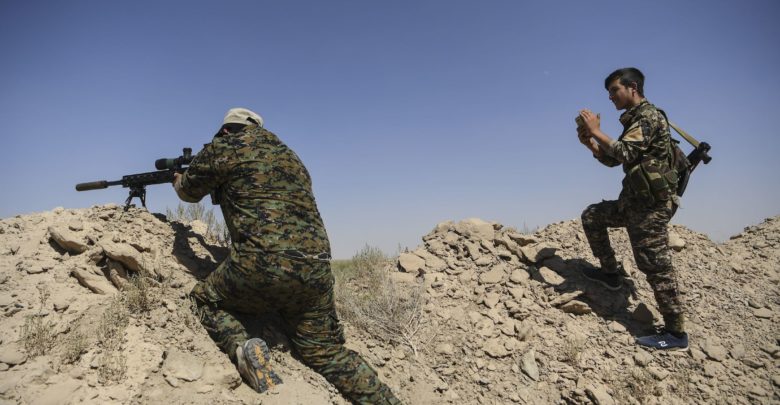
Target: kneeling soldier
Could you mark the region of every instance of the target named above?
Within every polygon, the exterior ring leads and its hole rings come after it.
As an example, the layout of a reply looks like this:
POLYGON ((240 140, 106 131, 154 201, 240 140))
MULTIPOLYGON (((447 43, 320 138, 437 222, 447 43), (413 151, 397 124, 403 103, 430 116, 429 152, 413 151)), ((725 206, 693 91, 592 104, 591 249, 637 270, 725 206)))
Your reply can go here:
POLYGON ((231 240, 229 256, 217 269, 193 288, 191 295, 204 315, 202 323, 216 343, 236 364, 245 382, 260 393, 282 381, 269 364, 268 346, 260 339, 250 337, 234 314, 262 315, 272 311, 278 312, 285 321, 290 341, 305 363, 326 378, 346 397, 355 403, 386 404, 400 403, 388 387, 380 381, 375 371, 356 352, 344 348, 345 338, 334 307, 329 241, 313 195, 310 175, 296 154, 275 135, 263 128, 262 117, 249 110, 238 108, 229 110, 218 133, 194 158, 186 172, 174 179, 174 187, 179 197, 186 202, 196 202, 209 193, 221 207, 231 240))

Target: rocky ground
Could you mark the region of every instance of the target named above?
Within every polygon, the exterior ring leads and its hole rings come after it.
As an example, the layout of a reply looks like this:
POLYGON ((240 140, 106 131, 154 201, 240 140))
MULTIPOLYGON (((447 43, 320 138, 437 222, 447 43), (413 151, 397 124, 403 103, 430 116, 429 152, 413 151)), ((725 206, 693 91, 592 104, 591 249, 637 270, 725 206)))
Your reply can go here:
MULTIPOLYGON (((406 404, 452 403, 519 404, 556 403, 638 404, 707 403, 780 403, 780 329, 778 323, 780 268, 780 216, 746 229, 720 245, 703 235, 673 224, 671 245, 686 301, 691 348, 688 352, 652 352, 634 346, 633 337, 652 331, 659 320, 651 290, 634 265, 624 230, 611 231, 613 244, 631 277, 621 292, 610 292, 580 277, 579 268, 594 262, 578 220, 555 223, 531 235, 477 219, 438 224, 415 250, 403 253, 388 271, 398 292, 422 291, 414 332, 392 340, 355 325, 346 324, 348 346, 363 354, 406 404)), ((269 319, 258 322, 247 320, 251 330, 271 343, 274 363, 285 383, 261 395, 249 389, 200 325, 186 292, 225 255, 225 249, 209 242, 202 222, 185 225, 139 210, 108 205, 76 210, 58 210, 0 220, 0 403, 198 403, 343 404, 347 403, 324 379, 301 364, 269 319)))

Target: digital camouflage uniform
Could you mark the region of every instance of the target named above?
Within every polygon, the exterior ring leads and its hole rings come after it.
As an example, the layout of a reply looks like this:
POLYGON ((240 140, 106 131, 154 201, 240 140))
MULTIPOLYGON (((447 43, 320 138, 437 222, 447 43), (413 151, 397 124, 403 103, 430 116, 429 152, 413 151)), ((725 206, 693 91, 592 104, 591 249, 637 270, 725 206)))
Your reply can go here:
POLYGON ((197 154, 181 180, 181 191, 195 201, 210 193, 220 205, 232 240, 229 256, 217 269, 193 288, 191 294, 204 314, 202 323, 216 343, 235 362, 235 348, 250 338, 243 326, 235 317, 235 313, 261 315, 276 310, 284 318, 291 342, 306 364, 322 375, 355 403, 387 404, 400 403, 387 386, 380 381, 375 371, 356 353, 343 347, 344 336, 335 311, 333 297, 334 280, 329 264, 330 248, 328 238, 313 196, 310 175, 296 154, 272 133, 253 124, 234 134, 219 134, 197 154))
MULTIPOLYGON (((628 233, 637 267, 646 275, 666 324, 667 329, 680 333, 684 329, 682 307, 676 274, 673 268, 668 241, 668 224, 671 218, 676 188, 671 188, 665 199, 637 195, 633 190, 627 174, 623 181, 623 188, 617 201, 606 201, 588 206, 582 214, 582 224, 593 253, 601 262, 602 270, 608 273, 618 271, 614 252, 610 244, 607 228, 625 227, 628 233)), ((604 149, 604 155, 596 158, 604 165, 612 167, 622 164, 625 174, 647 159, 653 159, 657 162, 669 162, 672 141, 668 123, 664 114, 644 99, 640 104, 624 112, 619 118, 624 128, 620 137, 604 149)), ((676 187, 676 180, 670 178, 670 187, 676 187)))

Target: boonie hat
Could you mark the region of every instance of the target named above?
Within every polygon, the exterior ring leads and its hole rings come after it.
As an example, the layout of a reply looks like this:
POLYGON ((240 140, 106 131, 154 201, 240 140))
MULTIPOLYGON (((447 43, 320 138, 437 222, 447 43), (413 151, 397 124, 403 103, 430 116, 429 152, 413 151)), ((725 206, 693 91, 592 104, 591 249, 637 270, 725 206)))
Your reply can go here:
POLYGON ((262 117, 250 110, 243 108, 231 108, 226 114, 223 121, 223 125, 232 123, 236 124, 249 125, 254 124, 263 127, 263 121, 262 117))

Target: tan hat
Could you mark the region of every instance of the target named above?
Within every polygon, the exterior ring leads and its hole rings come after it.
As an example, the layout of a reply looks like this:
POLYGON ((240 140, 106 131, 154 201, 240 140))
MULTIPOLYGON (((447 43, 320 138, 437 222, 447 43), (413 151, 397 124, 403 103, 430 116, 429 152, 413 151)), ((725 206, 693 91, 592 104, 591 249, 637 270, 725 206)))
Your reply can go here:
POLYGON ((250 110, 243 108, 231 108, 226 114, 223 121, 223 125, 231 123, 247 125, 257 124, 259 127, 263 127, 263 119, 257 114, 250 110))

